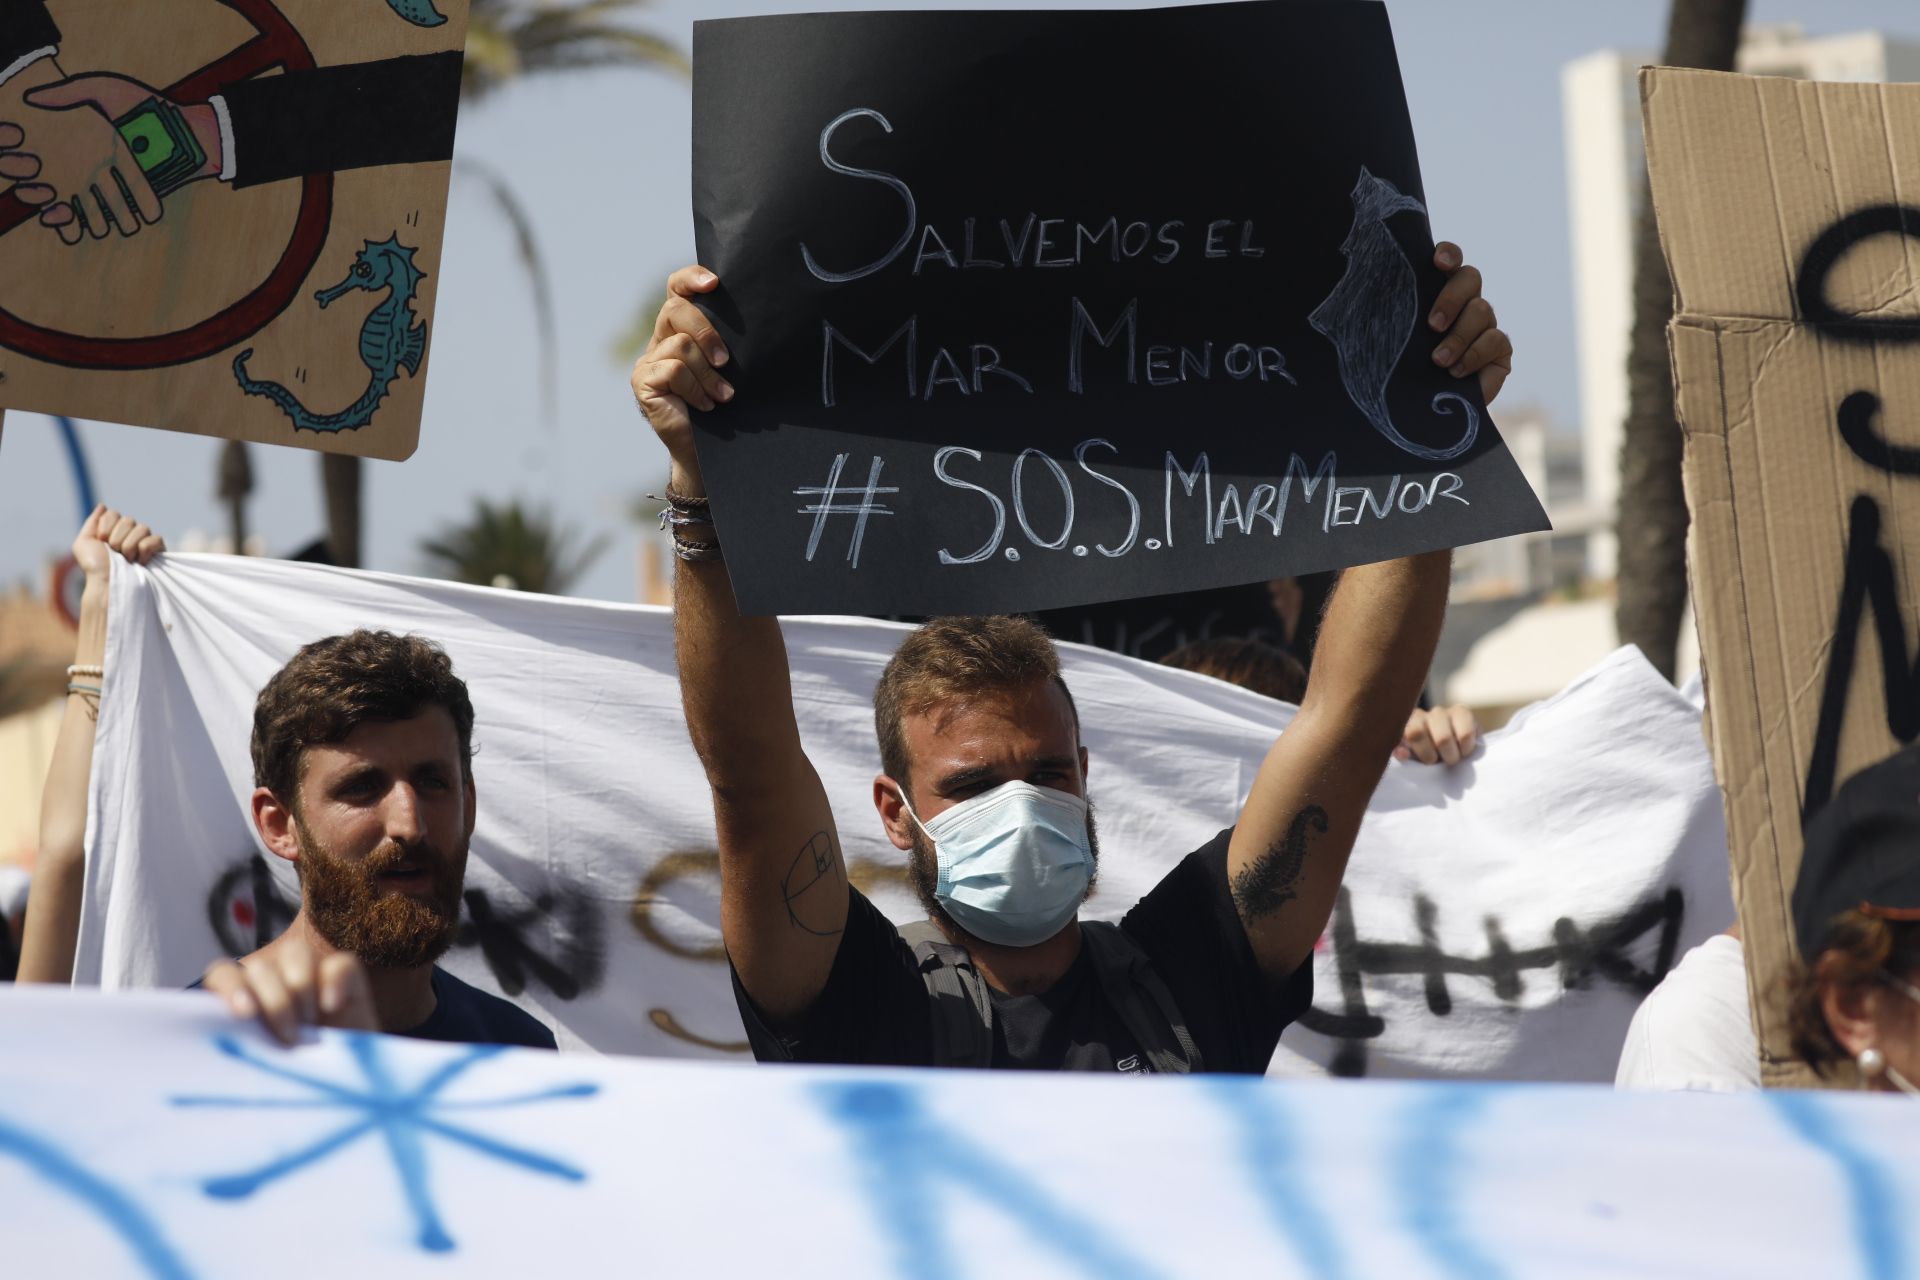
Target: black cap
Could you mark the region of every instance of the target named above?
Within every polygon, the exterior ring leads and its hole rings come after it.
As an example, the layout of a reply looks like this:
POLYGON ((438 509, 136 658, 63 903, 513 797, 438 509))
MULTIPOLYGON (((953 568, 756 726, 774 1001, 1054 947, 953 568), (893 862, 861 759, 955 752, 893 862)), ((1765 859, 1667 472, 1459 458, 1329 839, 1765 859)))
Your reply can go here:
POLYGON ((1903 750, 1851 777, 1827 805, 1815 813, 1805 829, 1804 853, 1792 896, 1792 916, 1802 957, 1810 964, 1825 948, 1834 917, 1851 909, 1892 920, 1920 920, 1920 744, 1903 750))

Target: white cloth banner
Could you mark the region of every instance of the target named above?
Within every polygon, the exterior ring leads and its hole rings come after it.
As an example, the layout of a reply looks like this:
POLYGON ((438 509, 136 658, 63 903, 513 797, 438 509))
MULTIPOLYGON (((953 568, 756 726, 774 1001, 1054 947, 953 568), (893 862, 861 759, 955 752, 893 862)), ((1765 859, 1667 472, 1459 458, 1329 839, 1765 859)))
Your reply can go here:
POLYGON ((1212 1079, 739 1066, 563 1056, 328 1032, 289 1052, 232 1023, 205 997, 0 990, 0 1247, 9 1277, 509 1276, 852 1277, 1132 1280, 1253 1275, 1281 1280, 1533 1280, 1540 1277, 1805 1277, 1882 1280, 1918 1274, 1920 1108, 1905 1099, 1829 1093, 1644 1094, 1585 1086, 1212 1079))
MULTIPOLYGON (((251 711, 258 688, 305 642, 362 625, 423 634, 444 644, 473 693, 479 813, 461 938, 445 963, 463 978, 517 1000, 555 1028, 564 1048, 707 1057, 745 1049, 717 933, 717 879, 709 795, 683 728, 667 611, 533 596, 421 580, 251 559, 168 555, 149 570, 115 566, 106 681, 94 768, 79 978, 112 988, 185 985, 220 953, 243 953, 284 926, 297 891, 288 867, 261 851, 247 816, 251 711)), ((1556 698, 1528 709, 1458 768, 1391 764, 1362 831, 1339 908, 1316 961, 1316 1011, 1282 1041, 1276 1072, 1610 1080, 1636 1000, 1680 953, 1732 921, 1722 817, 1696 710, 1631 650, 1621 650, 1556 698)), ((1293 708, 1207 678, 1080 646, 1063 646, 1064 669, 1080 707, 1102 833, 1101 887, 1088 912, 1117 919, 1181 857, 1232 823, 1261 759, 1293 708)), ((800 619, 785 622, 803 739, 832 799, 852 878, 899 922, 920 914, 868 798, 878 759, 868 698, 904 627, 860 620, 800 619)))

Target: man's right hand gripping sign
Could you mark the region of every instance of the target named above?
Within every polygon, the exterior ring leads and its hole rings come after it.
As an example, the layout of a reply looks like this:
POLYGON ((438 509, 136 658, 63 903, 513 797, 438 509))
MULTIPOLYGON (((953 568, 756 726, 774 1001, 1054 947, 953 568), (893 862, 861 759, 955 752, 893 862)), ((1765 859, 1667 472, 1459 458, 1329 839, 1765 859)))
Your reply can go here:
MULTIPOLYGON (((649 347, 632 372, 636 398, 673 460, 669 503, 678 563, 675 612, 678 662, 686 720, 712 789, 719 841, 724 939, 749 1040, 761 1060, 1170 1072, 1264 1072, 1283 1028, 1311 1002, 1311 951, 1327 922, 1364 810, 1418 700, 1443 617, 1451 554, 1445 551, 1346 570, 1327 610, 1301 711, 1270 750, 1235 825, 1184 858, 1116 926, 1077 918, 1099 858, 1082 729, 1050 639, 1029 621, 1006 617, 938 619, 908 635, 874 694, 881 769, 871 795, 884 834, 902 852, 930 925, 901 932, 849 883, 828 797, 801 746, 779 622, 737 613, 694 448, 688 408, 722 413, 734 397, 725 345, 693 300, 718 286, 716 275, 696 265, 674 273, 649 347)), ((1434 361, 1495 397, 1509 370, 1512 348, 1455 245, 1440 244, 1434 261, 1450 278, 1431 317, 1434 361)))

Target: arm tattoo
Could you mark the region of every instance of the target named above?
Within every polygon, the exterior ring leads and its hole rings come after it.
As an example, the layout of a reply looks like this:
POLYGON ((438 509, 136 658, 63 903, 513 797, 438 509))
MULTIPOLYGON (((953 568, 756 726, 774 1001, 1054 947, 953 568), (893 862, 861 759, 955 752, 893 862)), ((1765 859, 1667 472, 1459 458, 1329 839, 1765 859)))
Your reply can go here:
POLYGON ((781 882, 783 900, 791 926, 816 936, 827 937, 841 934, 843 927, 819 927, 831 911, 845 900, 844 877, 831 835, 824 830, 814 834, 795 857, 781 882), (840 886, 837 898, 835 887, 840 886))
POLYGON ((1269 915, 1297 896, 1294 887, 1304 867, 1309 827, 1321 834, 1328 831, 1328 815, 1319 805, 1309 805, 1296 814, 1283 840, 1273 845, 1233 877, 1231 887, 1233 900, 1243 920, 1249 924, 1269 915))

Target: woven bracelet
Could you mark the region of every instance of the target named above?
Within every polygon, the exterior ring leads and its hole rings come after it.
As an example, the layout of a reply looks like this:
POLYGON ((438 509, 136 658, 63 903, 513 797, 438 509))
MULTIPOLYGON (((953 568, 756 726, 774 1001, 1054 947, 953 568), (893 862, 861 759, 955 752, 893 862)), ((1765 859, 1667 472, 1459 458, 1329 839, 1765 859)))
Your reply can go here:
POLYGON ((686 513, 706 511, 710 506, 710 500, 705 497, 694 497, 676 492, 669 485, 665 494, 646 494, 649 499, 667 502, 673 509, 686 513))
POLYGON ((714 562, 723 559, 721 547, 717 541, 705 542, 682 538, 676 535, 672 540, 674 554, 680 560, 690 562, 714 562))

